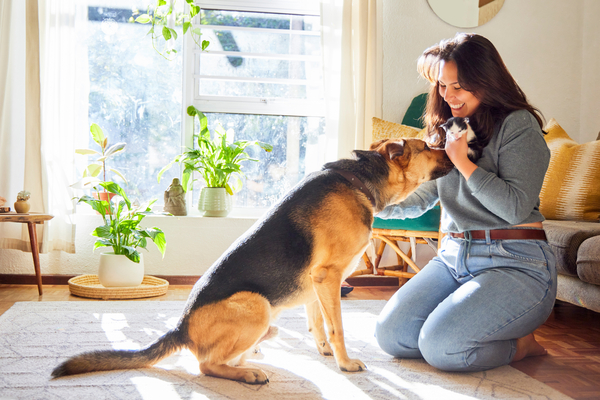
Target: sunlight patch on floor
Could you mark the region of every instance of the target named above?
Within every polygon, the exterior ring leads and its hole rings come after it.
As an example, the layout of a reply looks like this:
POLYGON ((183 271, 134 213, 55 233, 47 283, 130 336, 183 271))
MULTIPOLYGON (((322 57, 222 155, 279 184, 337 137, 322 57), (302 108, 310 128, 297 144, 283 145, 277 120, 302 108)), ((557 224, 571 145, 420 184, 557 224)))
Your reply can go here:
MULTIPOLYGON (((395 385, 399 388, 408 390, 422 398, 432 399, 457 400, 476 400, 476 398, 451 391, 443 388, 436 385, 416 382, 411 382, 402 378, 395 373, 386 369, 378 367, 374 367, 369 370, 375 374, 395 385)), ((382 387, 388 385, 376 378, 369 378, 372 382, 382 387)), ((401 396, 399 391, 390 387, 393 391, 389 392, 397 396, 401 396)))
MULTIPOLYGON (((274 367, 286 370, 310 382, 318 388, 324 398, 370 399, 370 397, 352 383, 340 372, 334 371, 322 363, 315 360, 308 356, 295 356, 286 351, 268 348, 261 349, 265 355, 265 362, 274 367)), ((252 362, 260 365, 260 361, 252 362)))

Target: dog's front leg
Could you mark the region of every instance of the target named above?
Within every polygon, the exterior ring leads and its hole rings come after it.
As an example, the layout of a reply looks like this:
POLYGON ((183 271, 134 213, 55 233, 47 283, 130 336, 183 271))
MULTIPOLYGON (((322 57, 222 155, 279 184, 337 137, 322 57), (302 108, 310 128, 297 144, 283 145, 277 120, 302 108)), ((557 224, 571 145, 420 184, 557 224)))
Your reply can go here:
POLYGON ((308 329, 311 333, 314 339, 320 354, 326 356, 332 356, 333 352, 327 340, 324 328, 324 323, 318 299, 310 303, 306 304, 305 307, 307 313, 308 325, 308 329))
POLYGON ((323 316, 328 327, 329 341, 333 349, 334 355, 339 368, 343 371, 353 372, 366 370, 366 365, 357 359, 349 359, 345 345, 341 314, 341 301, 340 288, 343 277, 335 271, 342 271, 343 269, 334 267, 330 268, 326 267, 315 267, 311 273, 311 277, 313 284, 323 316))

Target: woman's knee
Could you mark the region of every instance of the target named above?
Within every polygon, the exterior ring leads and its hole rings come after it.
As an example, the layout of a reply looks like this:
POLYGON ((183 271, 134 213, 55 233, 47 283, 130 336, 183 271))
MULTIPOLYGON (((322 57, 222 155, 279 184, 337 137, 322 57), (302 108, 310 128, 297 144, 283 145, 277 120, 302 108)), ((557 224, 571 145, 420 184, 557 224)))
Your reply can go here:
POLYGON ((445 371, 457 371, 468 370, 469 366, 465 362, 465 351, 457 346, 452 345, 442 338, 427 337, 421 336, 418 343, 419 348, 423 357, 428 364, 438 369, 445 371))
POLYGON ((414 335, 414 339, 411 339, 410 333, 398 328, 398 324, 393 324, 388 321, 382 320, 384 321, 378 321, 375 328, 375 337, 381 349, 396 358, 421 358, 421 356, 418 348, 416 335, 414 335))

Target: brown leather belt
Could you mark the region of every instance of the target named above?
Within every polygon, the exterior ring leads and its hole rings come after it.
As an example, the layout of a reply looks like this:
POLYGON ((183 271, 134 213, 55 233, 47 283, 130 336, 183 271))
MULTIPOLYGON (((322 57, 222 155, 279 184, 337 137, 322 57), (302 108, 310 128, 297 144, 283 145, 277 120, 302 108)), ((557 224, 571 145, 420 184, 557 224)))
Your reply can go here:
MULTIPOLYGON (((547 240, 544 229, 501 229, 499 230, 490 230, 490 240, 547 240)), ((486 239, 486 230, 475 230, 473 231, 469 231, 472 239, 486 239)), ((458 238, 465 239, 465 233, 451 233, 448 234, 454 238, 458 238)))

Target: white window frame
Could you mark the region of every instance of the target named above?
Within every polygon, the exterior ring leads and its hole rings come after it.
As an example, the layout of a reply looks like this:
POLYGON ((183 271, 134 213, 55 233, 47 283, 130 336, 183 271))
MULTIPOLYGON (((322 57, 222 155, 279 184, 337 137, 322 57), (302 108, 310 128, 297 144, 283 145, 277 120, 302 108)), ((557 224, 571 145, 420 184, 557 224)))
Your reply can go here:
MULTIPOLYGON (((252 114, 325 117, 325 102, 312 100, 256 97, 200 96, 197 92, 199 86, 197 82, 200 76, 195 74, 201 61, 200 52, 190 35, 184 35, 183 67, 182 132, 182 147, 193 147, 194 120, 186 114, 188 106, 192 105, 204 112, 252 114)), ((214 9, 238 11, 291 14, 320 16, 320 0, 196 0, 194 4, 205 9, 214 9)), ((226 55, 240 55, 236 52, 212 51, 209 47, 210 52, 226 55)), ((296 56, 291 55, 282 57, 310 59, 315 56, 296 56)), ((192 205, 192 192, 186 194, 186 202, 192 205)), ((227 27, 228 30, 245 29, 233 27, 227 27)), ((243 78, 247 81, 254 81, 254 78, 243 78)), ((262 81, 276 81, 273 79, 260 79, 262 81)), ((285 79, 286 84, 293 81, 285 79)), ((275 32, 272 28, 268 32, 275 32)), ((314 34, 307 32, 302 34, 314 34)), ((200 19, 199 15, 194 18, 200 19)))

